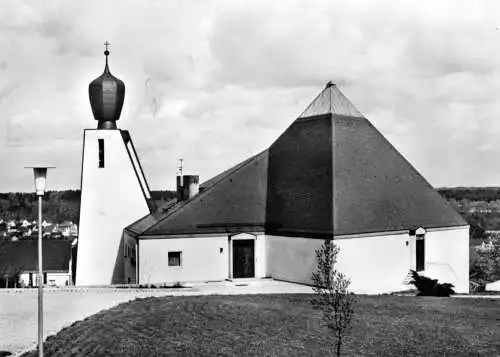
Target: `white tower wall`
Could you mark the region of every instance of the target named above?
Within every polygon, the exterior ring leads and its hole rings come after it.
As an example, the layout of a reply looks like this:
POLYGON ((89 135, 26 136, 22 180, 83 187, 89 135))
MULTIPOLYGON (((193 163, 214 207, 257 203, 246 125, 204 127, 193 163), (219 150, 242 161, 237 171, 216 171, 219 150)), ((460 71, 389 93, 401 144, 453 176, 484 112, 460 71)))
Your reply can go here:
POLYGON ((123 228, 138 219, 150 213, 147 201, 150 197, 149 190, 131 141, 128 137, 128 132, 124 132, 124 137, 120 130, 93 130, 89 129, 84 132, 81 193, 80 219, 76 279, 76 285, 106 285, 122 281, 114 281, 113 276, 117 276, 117 270, 123 267, 124 252, 120 250, 123 228), (104 161, 104 167, 99 167, 99 148, 98 139, 102 139, 104 143, 103 157, 104 161))

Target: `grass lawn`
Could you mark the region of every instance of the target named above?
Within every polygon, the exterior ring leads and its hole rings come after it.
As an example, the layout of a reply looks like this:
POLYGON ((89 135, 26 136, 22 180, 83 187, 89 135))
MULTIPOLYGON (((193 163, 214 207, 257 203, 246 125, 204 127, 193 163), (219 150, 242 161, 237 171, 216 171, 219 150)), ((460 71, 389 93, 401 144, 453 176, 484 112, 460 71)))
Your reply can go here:
MULTIPOLYGON (((326 356, 333 350, 329 344, 331 334, 322 325, 319 311, 313 310, 310 303, 311 295, 240 295, 232 296, 168 297, 139 299, 99 313, 60 331, 57 335, 48 337, 44 345, 46 356, 142 356, 175 355, 200 356, 326 356)), ((345 355, 360 356, 374 355, 393 356, 431 356, 500 355, 500 300, 387 296, 357 296, 352 332, 345 345, 345 355)), ((22 356, 37 356, 35 351, 22 356)))

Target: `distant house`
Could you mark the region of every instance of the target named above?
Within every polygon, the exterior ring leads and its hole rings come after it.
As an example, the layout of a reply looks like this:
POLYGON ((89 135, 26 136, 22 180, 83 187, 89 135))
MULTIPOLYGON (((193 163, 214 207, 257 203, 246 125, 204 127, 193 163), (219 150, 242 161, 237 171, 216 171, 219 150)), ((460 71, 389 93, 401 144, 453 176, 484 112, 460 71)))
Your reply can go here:
POLYGON ((59 240, 63 238, 63 236, 61 232, 57 231, 53 231, 50 235, 50 239, 55 240, 59 240))
POLYGON ((477 251, 482 252, 491 252, 494 248, 494 244, 495 238, 493 238, 489 237, 491 238, 482 241, 480 245, 476 245, 475 248, 477 251))
POLYGON ((23 237, 27 237, 31 236, 32 232, 32 230, 28 227, 23 226, 20 228, 20 232, 23 237))
MULTIPOLYGON (((44 238, 50 239, 51 237, 52 231, 54 227, 54 225, 50 224, 48 224, 45 226, 42 225, 42 233, 44 238)), ((36 232, 37 237, 38 235, 38 228, 34 228, 33 231, 36 232)))
POLYGON ((57 224, 55 226, 53 230, 53 233, 59 232, 65 237, 73 236, 77 235, 78 231, 77 225, 70 221, 64 221, 63 223, 57 224))
MULTIPOLYGON (((37 286, 38 260, 38 242, 35 240, 24 240, 26 241, 6 242, 0 246, 0 287, 32 287, 37 286)), ((43 266, 44 284, 54 286, 63 286, 72 284, 71 260, 71 242, 67 241, 43 241, 43 266)))
POLYGON ((13 241, 18 241, 21 236, 17 230, 13 230, 9 232, 8 231, 7 236, 8 238, 13 241))

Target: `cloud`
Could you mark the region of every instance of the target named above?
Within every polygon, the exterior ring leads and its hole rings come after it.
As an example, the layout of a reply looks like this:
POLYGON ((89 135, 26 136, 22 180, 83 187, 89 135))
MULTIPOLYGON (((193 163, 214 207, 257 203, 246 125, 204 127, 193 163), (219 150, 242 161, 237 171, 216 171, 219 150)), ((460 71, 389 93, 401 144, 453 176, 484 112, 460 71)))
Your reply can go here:
POLYGON ((329 19, 320 17, 315 11, 310 14, 306 12, 299 15, 300 8, 276 6, 265 7, 262 2, 258 2, 253 6, 238 6, 230 7, 216 16, 210 35, 210 48, 218 64, 214 80, 230 84, 236 83, 254 87, 271 86, 309 86, 324 82, 325 74, 333 74, 335 70, 333 55, 328 61, 328 56, 333 54, 331 30, 329 19), (321 52, 316 51, 321 48, 321 52))
POLYGON ((22 159, 47 157, 57 162, 59 173, 52 182, 59 187, 77 187, 79 182, 81 135, 84 128, 95 127, 88 100, 88 83, 102 73, 104 65, 103 41, 111 42, 110 68, 126 85, 126 98, 119 127, 129 129, 153 188, 173 187, 178 157, 184 157, 188 169, 206 179, 267 147, 303 110, 329 80, 335 81, 346 95, 403 154, 435 185, 460 184, 492 184, 499 178, 494 162, 499 155, 495 139, 500 132, 498 95, 500 88, 498 18, 499 3, 491 1, 442 0, 437 2, 363 1, 292 0, 285 2, 222 0, 185 2, 169 1, 74 2, 54 1, 46 4, 12 0, 3 2, 0 14, 0 147, 0 163, 9 168, 0 178, 0 190, 32 188, 21 182, 14 157, 22 159))
POLYGON ((3 100, 7 99, 14 91, 15 90, 20 87, 20 84, 18 83, 9 83, 1 88, 0 89, 0 104, 1 104, 3 100))

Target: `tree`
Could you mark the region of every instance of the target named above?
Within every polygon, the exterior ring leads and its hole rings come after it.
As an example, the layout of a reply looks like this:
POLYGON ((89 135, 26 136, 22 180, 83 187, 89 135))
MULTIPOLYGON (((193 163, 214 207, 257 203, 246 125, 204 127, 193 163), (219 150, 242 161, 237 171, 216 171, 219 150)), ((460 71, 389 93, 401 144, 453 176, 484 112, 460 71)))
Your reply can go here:
POLYGON ((499 280, 500 278, 500 239, 497 237, 490 237, 490 242, 491 246, 485 250, 480 250, 472 249, 470 256, 470 278, 473 279, 482 284, 499 280))
POLYGON ((493 281, 500 279, 500 237, 491 237, 490 240, 491 244, 491 248, 487 251, 486 256, 487 265, 486 272, 488 280, 493 281))
POLYGON ((353 306, 355 302, 354 294, 347 291, 350 284, 350 279, 344 274, 336 270, 334 266, 337 261, 337 256, 340 250, 336 244, 331 240, 326 239, 320 249, 316 250, 317 267, 312 276, 313 288, 315 295, 311 302, 314 308, 321 309, 323 314, 323 320, 326 324, 327 328, 333 330, 335 339, 336 355, 340 356, 343 340, 346 334, 350 331, 353 313, 354 313, 353 306))

